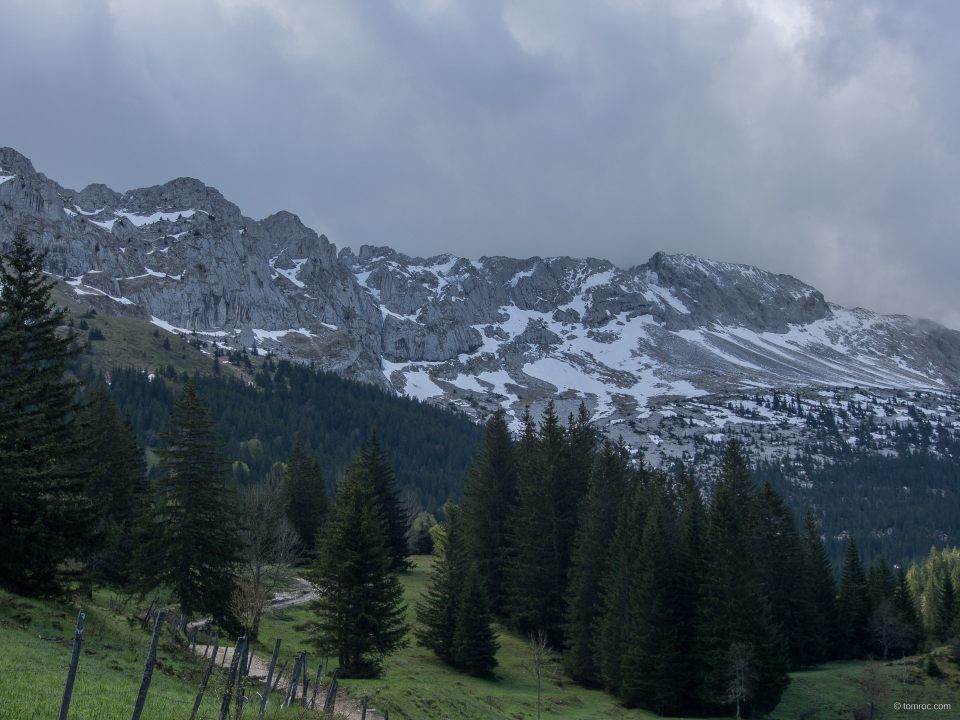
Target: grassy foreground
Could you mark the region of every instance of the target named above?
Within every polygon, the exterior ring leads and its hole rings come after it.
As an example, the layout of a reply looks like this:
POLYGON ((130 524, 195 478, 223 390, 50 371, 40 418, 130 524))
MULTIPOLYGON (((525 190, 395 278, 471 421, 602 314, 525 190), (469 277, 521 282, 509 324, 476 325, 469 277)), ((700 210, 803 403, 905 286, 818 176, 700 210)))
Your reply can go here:
MULTIPOLYGON (((528 720, 536 719, 536 683, 530 671, 530 652, 526 640, 498 627, 500 647, 496 682, 464 676, 438 662, 433 654, 413 644, 386 660, 384 676, 377 680, 345 680, 340 687, 355 699, 368 696, 371 707, 397 718, 528 720)), ((943 675, 931 678, 926 669, 926 656, 887 663, 832 663, 817 669, 794 673, 790 685, 771 717, 775 720, 850 718, 870 701, 869 680, 873 677, 875 707, 884 719, 909 715, 951 719, 960 716, 960 671, 943 656, 934 657, 943 675), (950 705, 950 709, 905 710, 895 704, 950 705)), ((22 720, 57 717, 71 650, 78 605, 28 600, 0 591, 0 718, 22 720)), ((83 602, 86 615, 84 642, 69 717, 107 719, 131 717, 151 636, 126 611, 110 610, 110 595, 99 591, 92 602, 83 602)), ((205 665, 173 644, 165 629, 158 653, 158 661, 142 720, 177 720, 189 718, 205 665)), ((566 680, 558 670, 542 686, 541 716, 560 719, 653 718, 652 713, 626 709, 602 691, 583 689, 566 680)), ((282 639, 280 666, 302 650, 309 652, 308 670, 313 681, 319 661, 293 626, 309 617, 303 607, 269 613, 262 622, 257 654, 268 661, 276 637, 282 639)), ((430 558, 414 557, 414 568, 402 576, 410 621, 414 620, 413 606, 429 580, 430 558)), ((223 673, 215 672, 197 717, 218 718, 224 683, 223 673)), ((266 718, 319 717, 300 708, 279 708, 280 694, 273 694, 266 718)), ((245 717, 256 717, 257 707, 247 705, 245 717)), ((258 704, 258 695, 247 693, 258 704)))

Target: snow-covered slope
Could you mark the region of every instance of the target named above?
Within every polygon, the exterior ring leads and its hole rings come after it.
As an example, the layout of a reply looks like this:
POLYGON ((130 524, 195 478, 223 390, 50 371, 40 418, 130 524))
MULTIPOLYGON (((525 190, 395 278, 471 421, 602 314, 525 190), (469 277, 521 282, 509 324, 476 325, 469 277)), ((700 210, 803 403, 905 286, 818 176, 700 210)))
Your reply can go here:
MULTIPOLYGON (((658 447, 645 423, 692 397, 720 406, 734 398, 781 394, 855 393, 855 388, 933 392, 946 398, 960 387, 960 334, 931 322, 843 308, 827 302, 817 290, 789 276, 769 273, 752 267, 660 253, 641 266, 624 270, 598 259, 477 257, 410 258, 385 247, 340 250, 285 212, 254 222, 214 190, 191 178, 120 194, 98 184, 73 192, 36 173, 28 159, 8 148, 0 150, 0 241, 7 244, 18 226, 48 251, 47 267, 99 312, 133 315, 226 345, 258 345, 277 354, 302 359, 433 402, 452 403, 480 419, 500 407, 515 419, 527 404, 537 413, 552 398, 564 414, 584 401, 598 423, 612 434, 623 431, 634 444, 658 447)), ((701 434, 714 435, 718 426, 700 418, 701 434)))

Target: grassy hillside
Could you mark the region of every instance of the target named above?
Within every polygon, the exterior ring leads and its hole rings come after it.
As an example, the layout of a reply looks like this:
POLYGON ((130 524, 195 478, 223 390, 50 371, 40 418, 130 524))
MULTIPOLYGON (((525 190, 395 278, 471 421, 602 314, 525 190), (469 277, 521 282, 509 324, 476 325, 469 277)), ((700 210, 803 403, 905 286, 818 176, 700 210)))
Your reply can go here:
MULTIPOLYGON (((140 368, 148 373, 164 370, 172 366, 177 373, 210 374, 212 367, 212 357, 202 353, 178 335, 159 328, 141 319, 94 314, 57 288, 53 289, 51 300, 57 306, 65 307, 68 312, 67 320, 73 324, 69 329, 76 333, 80 341, 87 343, 87 350, 75 363, 96 373, 108 373, 115 367, 140 368), (97 330, 102 334, 103 340, 90 340, 91 332, 97 338, 97 330)), ((238 375, 240 370, 233 366, 223 365, 223 372, 238 375)))
MULTIPOLYGON (((497 681, 486 681, 459 674, 438 662, 431 653, 413 645, 388 659, 384 676, 376 680, 346 680, 340 686, 357 700, 367 694, 372 708, 389 711, 392 718, 532 720, 536 717, 536 686, 531 672, 529 647, 525 640, 500 628, 497 681)), ((948 704, 954 709, 915 711, 929 718, 954 718, 960 705, 960 671, 942 655, 936 658, 943 677, 930 677, 926 671, 926 656, 888 663, 832 663, 817 669, 795 673, 781 703, 769 717, 777 720, 849 718, 869 701, 866 679, 876 677, 875 706, 886 719, 900 715, 893 703, 948 704)), ((0 591, 0 718, 54 718, 59 708, 79 605, 27 600, 0 591)), ((102 591, 82 605, 86 613, 86 629, 70 717, 110 720, 131 715, 150 639, 129 610, 110 610, 110 596, 102 591)), ((143 720, 171 720, 189 717, 204 668, 202 663, 171 643, 169 631, 164 631, 143 720)), ((653 718, 652 713, 625 709, 604 692, 577 687, 557 672, 543 685, 541 715, 558 719, 653 718)), ((267 614, 262 624, 257 654, 268 661, 275 637, 282 638, 281 662, 308 648, 294 626, 309 616, 303 607, 267 614)), ((413 571, 402 576, 408 606, 408 621, 413 621, 413 606, 429 579, 429 557, 416 557, 413 571)), ((224 681, 221 673, 214 675, 198 717, 217 718, 224 681)), ((316 715, 291 708, 278 711, 280 695, 275 693, 267 717, 281 719, 316 715)), ((311 678, 315 675, 318 659, 311 654, 308 664, 311 678)))

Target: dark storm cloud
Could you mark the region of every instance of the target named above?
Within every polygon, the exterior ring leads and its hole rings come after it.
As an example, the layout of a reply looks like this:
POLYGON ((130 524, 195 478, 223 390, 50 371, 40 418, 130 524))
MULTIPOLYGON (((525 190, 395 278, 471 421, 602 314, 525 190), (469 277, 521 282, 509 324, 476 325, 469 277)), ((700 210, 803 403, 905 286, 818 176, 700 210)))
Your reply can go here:
POLYGON ((841 304, 925 316, 960 328, 955 272, 960 256, 958 50, 950 35, 959 18, 956 3, 750 1, 540 2, 193 0, 181 2, 0 0, 5 29, 0 78, 0 141, 30 156, 39 170, 74 188, 101 181, 120 191, 190 174, 214 186, 255 218, 286 208, 341 246, 384 243, 411 254, 594 255, 629 267, 660 249, 752 264, 801 277, 841 304))

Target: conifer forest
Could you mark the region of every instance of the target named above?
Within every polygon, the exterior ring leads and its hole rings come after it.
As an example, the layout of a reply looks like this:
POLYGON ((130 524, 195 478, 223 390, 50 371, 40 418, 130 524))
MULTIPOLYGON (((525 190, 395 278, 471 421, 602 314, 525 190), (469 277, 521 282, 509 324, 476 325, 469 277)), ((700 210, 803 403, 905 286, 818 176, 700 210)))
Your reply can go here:
MULTIPOLYGON (((3 261, 0 309, 0 586, 25 597, 89 596, 100 586, 146 598, 162 589, 187 617, 209 617, 223 632, 256 638, 278 565, 291 566, 320 590, 298 631, 316 651, 336 658, 341 678, 382 676, 385 658, 414 642, 455 671, 497 681, 500 626, 558 654, 567 677, 580 686, 604 689, 628 708, 641 707, 664 716, 763 715, 775 709, 790 681, 788 673, 834 660, 903 657, 935 642, 957 648, 960 631, 960 557, 957 550, 886 541, 831 513, 828 487, 856 488, 866 476, 956 472, 955 466, 933 466, 916 456, 840 465, 802 491, 769 466, 754 466, 737 439, 730 440, 708 496, 689 467, 652 468, 624 445, 600 438, 585 407, 563 418, 552 403, 537 420, 527 411, 515 433, 499 411, 481 429, 464 416, 289 362, 259 357, 253 384, 229 375, 118 367, 106 376, 84 371, 84 345, 51 299, 51 283, 42 272, 43 258, 19 232, 3 261), (408 624, 400 580, 414 554, 432 555, 433 572, 408 624)), ((953 505, 929 511, 955 513, 953 505)))

